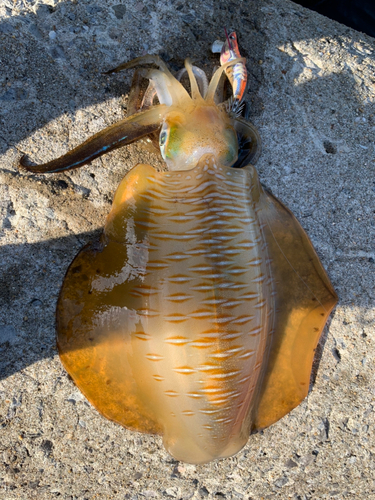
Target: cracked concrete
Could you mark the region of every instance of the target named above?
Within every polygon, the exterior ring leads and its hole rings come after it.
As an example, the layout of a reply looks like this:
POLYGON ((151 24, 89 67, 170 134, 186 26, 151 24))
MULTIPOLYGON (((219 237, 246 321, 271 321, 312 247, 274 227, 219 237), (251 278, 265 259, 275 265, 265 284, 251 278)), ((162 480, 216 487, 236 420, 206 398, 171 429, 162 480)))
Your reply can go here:
POLYGON ((1 244, 0 309, 0 497, 6 499, 139 499, 143 498, 224 499, 375 499, 374 379, 375 159, 375 40, 285 0, 253 0, 246 2, 114 1, 1 0, 0 5, 0 155, 0 240, 1 244), (208 50, 213 40, 222 37, 222 26, 235 27, 249 69, 250 87, 246 98, 251 107, 251 118, 261 134, 264 147, 257 168, 263 183, 293 211, 309 235, 341 299, 322 338, 311 393, 301 405, 270 428, 251 437, 246 447, 235 457, 199 467, 176 462, 164 450, 159 437, 136 434, 105 420, 82 396, 62 368, 55 347, 54 314, 57 297, 67 267, 79 249, 101 229, 115 190, 125 172, 141 161, 160 167, 159 159, 135 145, 108 154, 80 170, 52 176, 34 176, 18 172, 17 163, 23 152, 37 161, 47 161, 69 150, 92 134, 123 117, 132 74, 105 76, 100 72, 148 51, 161 54, 175 72, 189 55, 210 74, 217 60, 208 50))

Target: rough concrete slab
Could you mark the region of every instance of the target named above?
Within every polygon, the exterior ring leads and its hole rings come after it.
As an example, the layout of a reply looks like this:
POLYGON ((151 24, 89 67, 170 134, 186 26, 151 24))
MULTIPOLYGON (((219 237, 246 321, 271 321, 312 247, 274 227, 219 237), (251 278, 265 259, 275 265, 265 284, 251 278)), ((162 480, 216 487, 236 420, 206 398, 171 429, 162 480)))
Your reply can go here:
POLYGON ((1 229, 0 336, 1 376, 0 391, 0 499, 140 499, 145 498, 210 499, 375 499, 374 337, 375 77, 374 40, 285 0, 273 0, 185 2, 181 0, 113 1, 1 0, 0 5, 0 189, 1 229), (47 177, 18 173, 17 161, 25 151, 38 161, 53 159, 124 115, 131 75, 106 77, 100 73, 120 62, 148 52, 160 53, 175 71, 181 67, 185 57, 192 56, 197 64, 211 73, 217 59, 208 50, 213 40, 222 37, 222 26, 235 27, 250 71, 250 89, 247 98, 252 107, 252 118, 263 138, 264 150, 257 166, 263 183, 292 210, 310 236, 341 299, 325 332, 313 387, 306 401, 272 427, 251 437, 247 446, 235 457, 199 467, 175 462, 163 449, 160 438, 133 433, 101 417, 80 394, 60 364, 55 347, 54 314, 57 297, 66 269, 76 252, 101 228, 114 192, 125 172, 140 161, 158 165, 157 158, 134 146, 111 153, 79 171, 47 177))

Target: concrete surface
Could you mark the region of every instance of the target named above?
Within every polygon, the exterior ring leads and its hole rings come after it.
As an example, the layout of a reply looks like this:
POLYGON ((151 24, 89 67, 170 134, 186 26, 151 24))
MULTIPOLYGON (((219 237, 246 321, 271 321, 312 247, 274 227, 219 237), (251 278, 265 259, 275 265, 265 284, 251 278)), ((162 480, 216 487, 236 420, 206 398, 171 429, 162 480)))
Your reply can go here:
POLYGON ((0 377, 0 499, 7 499, 219 499, 375 499, 374 372, 374 331, 375 63, 374 40, 286 0, 213 1, 153 0, 102 1, 0 0, 0 170, 1 188, 0 377), (54 176, 34 176, 17 172, 17 162, 24 151, 40 162, 56 157, 124 115, 131 75, 103 76, 101 72, 125 60, 149 52, 160 53, 175 71, 189 55, 210 73, 217 60, 208 50, 212 41, 223 36, 223 26, 236 28, 250 72, 250 88, 247 98, 252 110, 252 119, 262 135, 264 150, 257 166, 263 183, 294 212, 311 238, 341 299, 325 332, 311 392, 300 406, 266 431, 252 436, 244 449, 235 457, 199 467, 176 462, 164 451, 160 438, 130 432, 102 418, 82 397, 60 364, 55 348, 54 311, 64 273, 77 251, 101 228, 115 190, 125 172, 140 161, 158 164, 157 159, 135 145, 106 155, 81 170, 54 176))

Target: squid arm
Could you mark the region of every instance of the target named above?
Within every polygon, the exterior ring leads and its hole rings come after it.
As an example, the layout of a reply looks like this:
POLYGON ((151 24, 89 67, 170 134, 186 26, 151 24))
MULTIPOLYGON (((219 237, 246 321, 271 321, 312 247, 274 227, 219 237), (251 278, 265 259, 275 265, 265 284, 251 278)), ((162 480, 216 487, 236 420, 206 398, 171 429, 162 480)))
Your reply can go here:
POLYGON ((152 65, 152 64, 158 67, 158 68, 172 77, 172 75, 169 70, 167 64, 159 57, 161 56, 150 54, 146 54, 148 55, 141 56, 131 60, 123 63, 118 66, 103 73, 104 74, 110 74, 119 72, 125 70, 143 66, 152 65))

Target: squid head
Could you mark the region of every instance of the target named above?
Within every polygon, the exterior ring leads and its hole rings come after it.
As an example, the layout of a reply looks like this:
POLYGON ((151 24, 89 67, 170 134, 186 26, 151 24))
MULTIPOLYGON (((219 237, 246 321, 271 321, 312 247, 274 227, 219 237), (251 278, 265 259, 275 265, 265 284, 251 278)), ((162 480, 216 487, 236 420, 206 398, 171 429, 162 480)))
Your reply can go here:
POLYGON ((96 134, 79 146, 61 157, 44 164, 35 165, 24 155, 20 161, 20 167, 35 173, 54 173, 80 167, 110 151, 132 143, 161 129, 159 140, 161 154, 170 170, 183 170, 195 167, 203 154, 212 154, 224 166, 233 166, 238 159, 239 139, 243 145, 241 152, 241 166, 247 161, 256 160, 260 152, 260 140, 255 128, 239 117, 231 117, 224 106, 217 106, 214 101, 215 92, 222 73, 237 60, 226 63, 216 71, 204 96, 201 95, 191 62, 187 59, 185 66, 190 78, 191 97, 182 85, 169 71, 158 56, 144 56, 119 66, 110 72, 152 64, 160 67, 143 71, 142 75, 150 80, 150 85, 159 101, 157 105, 150 101, 151 106, 136 113, 96 134))

